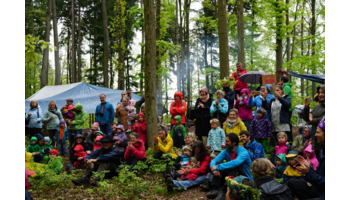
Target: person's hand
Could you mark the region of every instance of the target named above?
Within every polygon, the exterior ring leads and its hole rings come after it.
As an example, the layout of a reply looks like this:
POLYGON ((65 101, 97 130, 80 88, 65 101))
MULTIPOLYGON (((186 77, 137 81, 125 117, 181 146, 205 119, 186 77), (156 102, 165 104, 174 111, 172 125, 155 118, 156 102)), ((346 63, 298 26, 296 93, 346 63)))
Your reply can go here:
POLYGON ((182 156, 182 152, 180 151, 176 151, 176 154, 181 157, 182 156))
POLYGON ((299 174, 307 174, 310 170, 310 162, 308 157, 306 161, 302 156, 298 155, 297 158, 297 160, 300 165, 301 166, 297 167, 296 168, 299 174))
POLYGON ((155 136, 153 137, 154 143, 154 144, 158 144, 158 140, 157 136, 155 136))
POLYGON ((240 97, 239 99, 239 94, 236 94, 236 98, 239 102, 240 97))
POLYGON ((271 140, 271 137, 268 137, 268 140, 271 140))
POLYGON ((305 107, 309 107, 310 103, 309 104, 308 100, 310 97, 306 98, 304 100, 304 105, 305 107))
POLYGON ((223 96, 226 96, 226 93, 223 89, 223 96))
POLYGON ((219 104, 219 100, 217 98, 215 101, 216 105, 218 105, 219 104))
POLYGON ((78 157, 78 160, 83 160, 85 158, 81 157, 78 157))
POLYGON ((29 117, 33 114, 29 113, 28 116, 29 117))
POLYGON ((313 119, 313 117, 312 113, 309 113, 309 117, 310 123, 313 119))
POLYGON ((118 145, 121 144, 121 141, 118 141, 114 144, 118 145))
POLYGON ((86 153, 89 154, 92 152, 89 150, 87 150, 86 153))
POLYGON ((183 175, 185 170, 183 169, 182 169, 177 172, 177 173, 183 175))
MULTIPOLYGON (((309 145, 309 141, 306 141, 304 144, 304 149, 309 145)), ((310 139, 310 141, 311 141, 311 140, 310 139)))
POLYGON ((199 103, 199 104, 203 109, 204 105, 200 102, 199 103))
POLYGON ((219 171, 216 171, 212 174, 215 176, 220 176, 221 178, 221 175, 219 171))
POLYGON ((250 96, 251 97, 253 97, 255 93, 256 90, 255 89, 251 91, 250 96))
POLYGON ((36 152, 35 155, 40 155, 41 153, 40 152, 36 152))
POLYGON ((135 127, 137 128, 138 127, 138 123, 135 123, 135 127))
POLYGON ((37 119, 32 120, 35 122, 37 122, 37 119))
POLYGON ((133 146, 133 145, 129 140, 128 144, 130 151, 131 149, 133 146))
POLYGON ((241 74, 238 70, 237 72, 237 75, 238 77, 242 75, 241 74))
POLYGON ((175 107, 173 107, 172 109, 174 112, 175 107))
POLYGON ((185 175, 189 173, 190 170, 189 169, 185 169, 183 174, 185 175))
POLYGON ((68 126, 69 125, 71 125, 71 120, 69 118, 67 121, 68 126))
POLYGON ((97 162, 97 159, 91 159, 88 161, 93 162, 97 162))
POLYGON ((227 147, 225 145, 221 145, 222 149, 223 148, 227 147))
POLYGON ((217 168, 218 167, 214 166, 210 169, 213 171, 217 170, 217 168))
POLYGON ((113 140, 117 140, 117 136, 113 136, 113 140))
POLYGON ((53 119, 54 117, 55 116, 51 115, 50 119, 53 119))
POLYGON ((280 93, 275 91, 274 94, 276 98, 280 98, 281 97, 280 93))
POLYGON ((211 146, 210 148, 210 145, 206 147, 210 150, 211 146))

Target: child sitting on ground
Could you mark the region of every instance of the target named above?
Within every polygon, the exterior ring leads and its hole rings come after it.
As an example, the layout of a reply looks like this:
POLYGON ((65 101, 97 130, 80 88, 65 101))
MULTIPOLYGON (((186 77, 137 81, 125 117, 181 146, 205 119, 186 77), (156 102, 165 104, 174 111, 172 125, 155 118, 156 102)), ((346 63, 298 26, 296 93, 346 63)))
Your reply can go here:
POLYGON ((27 147, 27 151, 28 153, 32 153, 34 156, 34 162, 36 162, 40 163, 41 161, 41 156, 40 147, 37 143, 38 140, 37 139, 34 135, 30 140, 30 144, 27 147))
MULTIPOLYGON (((136 113, 135 102, 134 100, 129 100, 128 103, 127 107, 126 105, 127 114, 128 118, 132 118, 132 119, 136 117, 136 113)), ((132 127, 131 126, 132 122, 128 120, 127 121, 127 131, 125 132, 131 132, 132 127)))
POLYGON ((49 171, 53 172, 57 174, 61 174, 61 173, 63 166, 62 161, 62 157, 60 156, 58 156, 58 151, 55 149, 54 149, 50 151, 50 159, 47 165, 47 171, 49 171))
POLYGON ((218 119, 215 118, 211 120, 211 129, 209 132, 207 140, 207 147, 212 151, 220 151, 224 150, 225 146, 225 133, 221 127, 220 128, 220 123, 218 119))
POLYGON ((73 165, 75 168, 79 168, 77 167, 84 169, 86 166, 85 157, 86 159, 87 154, 84 150, 83 146, 79 144, 75 146, 74 151, 75 151, 74 156, 78 157, 78 160, 73 163, 73 165))
POLYGON ((287 160, 289 165, 288 166, 285 170, 282 176, 283 180, 283 181, 287 183, 289 180, 294 179, 305 179, 302 177, 306 176, 303 174, 299 174, 297 171, 296 167, 300 165, 297 160, 298 152, 296 151, 290 151, 286 156, 287 160))
MULTIPOLYGON (((184 169, 191 169, 200 168, 200 167, 199 163, 196 157, 191 157, 190 159, 190 163, 186 166, 182 168, 184 169)), ((192 173, 188 173, 183 175, 179 178, 181 179, 177 179, 178 181, 193 180, 197 179, 198 178, 198 174, 192 173)))
POLYGON ((58 145, 58 151, 60 156, 67 156, 67 150, 66 141, 69 140, 69 137, 67 128, 64 120, 60 120, 60 126, 57 128, 55 136, 56 141, 58 145))
POLYGON ((309 144, 305 150, 304 149, 303 153, 305 157, 305 158, 309 158, 310 163, 312 168, 316 171, 317 168, 319 164, 319 161, 318 161, 316 156, 314 150, 312 150, 312 144, 309 144))
POLYGON ((181 115, 178 115, 174 117, 174 120, 175 124, 171 130, 171 131, 170 135, 173 140, 173 147, 180 148, 182 148, 183 145, 185 145, 185 141, 187 133, 185 128, 186 127, 181 124, 181 115))
POLYGON ((282 153, 287 155, 287 152, 290 150, 290 146, 288 142, 287 144, 288 138, 288 137, 286 133, 284 132, 280 132, 277 134, 278 142, 278 146, 275 147, 275 155, 279 154, 277 153, 282 153))
POLYGON ((43 156, 43 163, 46 164, 47 164, 50 158, 50 154, 49 156, 51 150, 53 149, 53 146, 51 145, 52 141, 49 137, 45 136, 47 137, 44 137, 44 144, 42 148, 43 148, 42 152, 43 156))
POLYGON ((102 143, 101 145, 100 140, 104 137, 100 135, 98 136, 97 136, 94 143, 93 144, 94 149, 93 150, 95 151, 102 147, 102 143))
POLYGON ((283 174, 287 167, 287 164, 286 155, 282 153, 280 153, 276 155, 275 159, 276 167, 275 166, 276 173, 276 177, 277 179, 281 179, 283 174))
POLYGON ((41 153, 37 155, 38 158, 40 155, 40 161, 38 162, 42 163, 43 161, 43 151, 45 146, 44 145, 44 137, 39 133, 34 135, 36 136, 34 137, 36 137, 38 141, 37 143, 39 147, 40 152, 41 153))
POLYGON ((125 147, 123 145, 119 145, 122 143, 126 143, 128 140, 128 139, 125 133, 124 132, 124 126, 122 125, 118 125, 117 127, 114 123, 112 126, 116 126, 116 132, 114 135, 114 140, 116 141, 115 144, 115 148, 119 150, 117 151, 124 152, 125 152, 125 147))
POLYGON ((253 120, 250 125, 250 132, 251 134, 257 142, 261 143, 263 147, 265 152, 269 152, 273 151, 273 147, 271 151, 270 150, 268 144, 268 140, 270 140, 272 136, 272 125, 269 119, 268 119, 266 111, 262 108, 257 108, 257 117, 254 119, 253 120))

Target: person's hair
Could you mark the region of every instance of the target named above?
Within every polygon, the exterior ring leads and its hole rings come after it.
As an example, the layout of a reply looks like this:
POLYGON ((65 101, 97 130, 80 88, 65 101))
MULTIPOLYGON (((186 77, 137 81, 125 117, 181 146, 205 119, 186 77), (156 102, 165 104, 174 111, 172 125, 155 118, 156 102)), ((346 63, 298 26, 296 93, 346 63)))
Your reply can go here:
POLYGON ((250 140, 253 141, 254 139, 254 138, 249 131, 241 131, 239 135, 241 136, 242 135, 246 135, 246 137, 250 137, 250 140))
POLYGON ((263 158, 259 158, 255 160, 254 160, 250 167, 254 175, 256 175, 255 179, 262 176, 271 175, 271 171, 273 174, 272 167, 272 163, 267 159, 263 158))
POLYGON ((143 106, 145 109, 145 101, 141 106, 140 110, 142 110, 143 106))
POLYGON ((128 97, 131 96, 129 95, 133 93, 129 90, 126 91, 128 92, 126 92, 128 97))
POLYGON ((117 126, 119 125, 115 122, 114 122, 110 125, 112 126, 116 125, 117 126))
POLYGON ((52 103, 54 103, 56 107, 56 103, 54 101, 50 101, 49 104, 50 105, 52 103))
POLYGON ((211 124, 214 123, 218 125, 219 127, 221 125, 220 121, 217 119, 215 118, 210 121, 211 124))
POLYGON ((219 92, 222 96, 223 98, 224 96, 223 91, 221 90, 217 90, 215 94, 217 95, 219 92))
POLYGON ((100 93, 100 97, 102 94, 106 99, 106 95, 102 93, 101 95, 100 93))
POLYGON ((287 76, 283 76, 282 75, 281 80, 285 83, 289 82, 289 80, 287 76))
POLYGON ((253 182, 255 181, 250 180, 252 179, 246 178, 244 180, 243 178, 242 184, 244 184, 251 187, 255 189, 257 189, 257 185, 253 182))
POLYGON ((227 134, 226 137, 228 137, 232 144, 233 143, 235 142, 235 146, 236 146, 239 144, 239 140, 238 136, 234 133, 229 133, 231 134, 227 134))
POLYGON ((279 132, 277 135, 277 139, 281 136, 285 137, 287 141, 288 139, 288 135, 284 132, 279 132))
POLYGON ((236 116, 236 122, 242 121, 238 114, 238 110, 236 109, 233 109, 229 110, 227 119, 226 119, 225 123, 227 123, 229 119, 229 115, 231 112, 235 112, 236 116))
POLYGON ((198 148, 200 149, 200 153, 196 155, 198 160, 201 161, 205 156, 209 156, 209 152, 207 148, 204 144, 203 142, 198 140, 199 141, 194 142, 193 144, 191 156, 192 157, 196 156, 195 155, 195 149, 198 148))
POLYGON ((131 135, 132 136, 135 136, 136 139, 139 139, 140 138, 138 133, 134 132, 131 132, 129 135, 129 139, 131 135))
POLYGON ((278 83, 275 87, 275 89, 278 88, 282 91, 282 95, 286 94, 285 93, 283 88, 284 87, 279 84, 278 83))
POLYGON ((30 102, 30 106, 32 109, 32 104, 33 102, 36 103, 36 108, 38 106, 38 102, 35 100, 31 100, 30 102))
POLYGON ((125 98, 128 102, 129 101, 128 97, 123 97, 122 100, 122 102, 125 98))
POLYGON ((235 65, 239 65, 243 66, 244 65, 240 62, 236 62, 238 63, 235 65))

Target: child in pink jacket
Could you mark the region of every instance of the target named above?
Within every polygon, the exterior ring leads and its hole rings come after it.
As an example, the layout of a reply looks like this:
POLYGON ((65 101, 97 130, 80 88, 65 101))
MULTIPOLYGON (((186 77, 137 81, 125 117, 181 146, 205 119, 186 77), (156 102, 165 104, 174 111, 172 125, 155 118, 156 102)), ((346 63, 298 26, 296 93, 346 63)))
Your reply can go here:
POLYGON ((238 114, 239 116, 242 120, 247 128, 248 132, 250 128, 250 123, 252 122, 253 118, 252 111, 252 107, 250 107, 248 106, 249 94, 249 89, 247 88, 245 88, 241 90, 241 94, 236 94, 236 98, 237 98, 234 108, 238 109, 238 114))

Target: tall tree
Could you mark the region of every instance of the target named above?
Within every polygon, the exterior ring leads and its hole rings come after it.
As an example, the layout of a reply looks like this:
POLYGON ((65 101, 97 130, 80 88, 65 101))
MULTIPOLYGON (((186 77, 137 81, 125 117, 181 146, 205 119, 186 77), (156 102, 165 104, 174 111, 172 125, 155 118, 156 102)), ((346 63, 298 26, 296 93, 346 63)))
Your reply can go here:
MULTIPOLYGON (((162 79, 161 74, 158 74, 156 79, 157 81, 157 112, 158 116, 161 116, 162 114, 162 107, 163 109, 162 102, 162 79)), ((156 0, 156 41, 159 41, 160 39, 160 35, 161 27, 160 23, 161 17, 161 0, 156 0)), ((161 67, 161 55, 160 48, 158 45, 156 48, 156 68, 158 71, 161 67)))
POLYGON ((152 146, 154 136, 157 135, 158 130, 157 129, 157 115, 155 111, 156 109, 156 74, 154 73, 156 70, 156 35, 154 27, 155 27, 154 2, 153 0, 144 0, 144 5, 145 39, 145 105, 147 109, 146 112, 146 124, 148 133, 147 136, 148 146, 152 146))
POLYGON ((55 85, 60 85, 61 83, 60 78, 61 80, 61 70, 59 58, 59 50, 58 37, 57 22, 56 5, 56 0, 52 0, 52 5, 53 17, 52 15, 53 22, 54 40, 54 46, 56 47, 55 56, 55 85))
MULTIPOLYGON (((48 85, 48 78, 49 60, 49 48, 48 46, 44 49, 43 56, 41 73, 41 77, 40 79, 41 83, 40 88, 42 88, 48 85)), ((46 17, 46 25, 45 36, 45 40, 46 42, 50 42, 50 38, 51 22, 51 18, 52 0, 49 0, 48 3, 46 17)))
MULTIPOLYGON (((312 51, 311 55, 314 57, 316 54, 316 21, 316 16, 315 12, 316 0, 311 0, 311 9, 312 13, 311 26, 311 31, 312 39, 311 37, 312 43, 312 51)), ((314 82, 312 82, 312 95, 316 94, 316 83, 314 82)), ((315 74, 315 67, 316 67, 314 63, 312 65, 312 74, 315 74)))
POLYGON ((80 6, 81 2, 79 0, 78 3, 78 82, 81 82, 81 66, 82 68, 81 63, 81 41, 82 43, 81 36, 81 4, 80 6))
POLYGON ((185 0, 185 4, 186 20, 186 50, 187 68, 187 101, 187 105, 190 106, 191 96, 191 72, 190 55, 190 51, 189 44, 190 46, 189 33, 189 22, 190 8, 191 0, 185 0))
MULTIPOLYGON (((179 51, 177 51, 176 54, 176 59, 177 75, 177 91, 180 91, 181 89, 181 75, 179 59, 179 51)), ((178 0, 175 0, 176 7, 176 11, 175 28, 175 45, 178 45, 179 41, 178 43, 178 0)))
POLYGON ((244 6, 243 8, 244 3, 243 0, 237 0, 237 5, 236 10, 237 14, 237 28, 238 46, 238 61, 242 63, 242 64, 245 69, 244 48, 244 14, 243 16, 244 6))
POLYGON ((218 18, 219 22, 218 26, 219 38, 219 43, 220 63, 220 79, 222 79, 225 77, 229 76, 229 61, 228 42, 227 19, 226 8, 226 0, 218 0, 218 18))
MULTIPOLYGON (((282 25, 282 11, 280 5, 281 0, 276 0, 276 39, 276 71, 278 70, 282 70, 282 66, 283 62, 282 53, 283 48, 282 43, 282 33, 281 35, 282 29, 281 31, 282 25)), ((276 74, 276 80, 278 81, 280 77, 280 76, 277 72, 276 74)))
POLYGON ((104 40, 103 45, 104 43, 103 62, 103 69, 104 87, 108 87, 108 65, 109 47, 109 35, 108 30, 107 15, 106 0, 102 0, 102 10, 103 24, 103 28, 104 40))
POLYGON ((72 16, 71 14, 72 22, 72 29, 71 27, 72 33, 72 66, 71 64, 72 70, 72 79, 71 83, 76 83, 76 44, 75 33, 76 35, 75 28, 75 0, 71 0, 72 2, 72 16))

